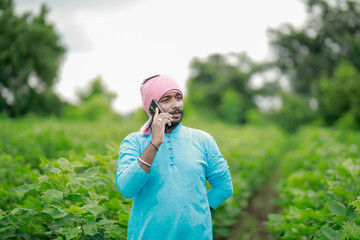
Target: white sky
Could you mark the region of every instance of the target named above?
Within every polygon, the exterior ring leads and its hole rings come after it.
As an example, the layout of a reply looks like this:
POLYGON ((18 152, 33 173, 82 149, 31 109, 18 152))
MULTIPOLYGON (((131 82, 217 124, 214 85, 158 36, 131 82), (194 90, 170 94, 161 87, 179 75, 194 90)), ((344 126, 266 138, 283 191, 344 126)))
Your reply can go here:
POLYGON ((55 89, 63 98, 69 101, 75 101, 75 90, 86 86, 89 80, 101 75, 109 89, 118 94, 113 107, 119 113, 126 114, 137 108, 142 106, 139 88, 143 80, 150 76, 161 73, 171 74, 178 80, 186 96, 186 81, 188 77, 190 61, 195 57, 204 58, 214 53, 245 52, 254 60, 261 61, 269 57, 267 30, 270 27, 275 28, 286 22, 300 27, 305 19, 305 5, 299 0, 253 0, 249 1, 235 0, 184 0, 180 1, 166 0, 109 0, 103 1, 97 0, 15 0, 15 9, 20 12, 31 10, 37 14, 40 8, 41 3, 45 2, 51 8, 47 19, 55 25, 57 30, 61 35, 67 51, 60 70, 58 82, 55 89))

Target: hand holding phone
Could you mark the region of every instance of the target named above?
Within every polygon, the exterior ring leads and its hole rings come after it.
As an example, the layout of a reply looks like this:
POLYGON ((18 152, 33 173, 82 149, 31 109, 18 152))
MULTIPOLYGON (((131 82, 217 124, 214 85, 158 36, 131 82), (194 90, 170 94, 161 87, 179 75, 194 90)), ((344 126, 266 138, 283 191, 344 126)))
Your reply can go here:
MULTIPOLYGON (((152 122, 153 121, 156 110, 157 107, 159 109, 159 113, 164 113, 164 112, 160 106, 159 106, 158 102, 154 99, 153 99, 150 105, 149 110, 150 113, 152 117, 151 124, 152 122)), ((169 126, 167 123, 165 126, 165 132, 166 132, 169 126)))
POLYGON ((153 99, 149 108, 149 111, 152 117, 153 118, 154 118, 156 107, 159 109, 159 113, 163 113, 164 112, 161 108, 158 103, 155 99, 153 99))

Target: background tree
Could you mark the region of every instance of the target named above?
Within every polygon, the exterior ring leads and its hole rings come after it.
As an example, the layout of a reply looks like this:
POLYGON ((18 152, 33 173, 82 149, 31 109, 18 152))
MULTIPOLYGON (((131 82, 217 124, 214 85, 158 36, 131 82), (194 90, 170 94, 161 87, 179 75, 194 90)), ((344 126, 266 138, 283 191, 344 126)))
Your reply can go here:
POLYGON ((77 91, 77 96, 79 100, 79 106, 70 106, 66 108, 65 113, 65 117, 73 119, 85 119, 95 121, 101 120, 108 121, 116 121, 120 120, 120 115, 114 112, 112 105, 113 101, 116 97, 116 93, 109 90, 105 84, 101 76, 98 76, 93 79, 89 81, 88 85, 80 90, 77 91))
POLYGON ((57 113, 61 104, 61 100, 53 93, 52 88, 56 81, 58 68, 65 49, 60 42, 60 37, 55 31, 53 26, 46 21, 46 17, 48 10, 46 6, 42 5, 39 15, 33 17, 30 13, 26 13, 20 16, 16 16, 14 12, 14 5, 12 0, 0 0, 0 104, 0 111, 4 112, 13 117, 25 114, 29 112, 46 113, 54 112, 57 113), (37 105, 40 101, 41 105, 37 105))
POLYGON ((226 121, 237 123, 246 123, 246 112, 256 106, 253 97, 254 93, 249 84, 252 73, 256 71, 259 67, 245 54, 238 54, 232 53, 226 55, 214 54, 203 60, 196 58, 191 62, 191 75, 187 83, 189 103, 197 109, 203 110, 210 113, 214 116, 226 121))
POLYGON ((111 105, 117 94, 116 93, 109 90, 108 91, 108 87, 105 84, 101 76, 98 76, 90 80, 89 84, 84 88, 77 90, 76 94, 81 104, 82 103, 88 101, 92 98, 99 96, 103 97, 106 102, 110 105, 111 105))
POLYGON ((307 96, 314 96, 318 89, 317 81, 322 75, 333 76, 335 68, 343 58, 347 59, 356 69, 360 69, 360 2, 357 0, 340 0, 336 1, 320 0, 304 0, 308 13, 308 17, 303 27, 298 29, 288 24, 284 25, 278 29, 272 29, 269 31, 270 41, 276 57, 276 65, 287 75, 294 92, 307 96))
POLYGON ((352 117, 355 122, 359 124, 360 122, 360 74, 358 70, 351 64, 347 61, 344 61, 335 69, 334 76, 330 78, 326 77, 322 77, 319 81, 319 90, 318 94, 319 106, 319 110, 324 119, 327 123, 331 125, 335 123, 341 119, 345 113, 345 117, 352 117))
POLYGON ((360 125, 357 114, 357 97, 351 100, 349 96, 354 96, 360 86, 360 82, 355 73, 360 69, 360 1, 348 0, 329 1, 325 0, 304 0, 308 13, 308 17, 303 27, 299 28, 286 24, 277 29, 269 30, 270 41, 275 57, 273 66, 281 71, 289 81, 290 89, 286 95, 282 94, 282 101, 284 109, 274 113, 272 117, 279 120, 289 118, 283 114, 291 114, 286 110, 297 109, 303 109, 303 117, 298 110, 293 116, 297 116, 290 128, 296 128, 294 123, 310 123, 315 117, 314 110, 324 124, 330 125, 335 124, 345 113, 348 120, 352 119, 360 125), (315 101, 317 106, 312 108, 309 103, 315 101))

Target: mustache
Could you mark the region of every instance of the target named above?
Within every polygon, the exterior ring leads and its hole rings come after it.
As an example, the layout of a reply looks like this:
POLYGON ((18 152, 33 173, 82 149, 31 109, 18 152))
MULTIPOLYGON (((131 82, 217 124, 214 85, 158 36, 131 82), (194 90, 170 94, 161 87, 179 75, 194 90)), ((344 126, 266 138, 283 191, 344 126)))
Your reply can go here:
POLYGON ((179 109, 175 109, 174 111, 168 113, 173 114, 183 114, 183 110, 179 109))

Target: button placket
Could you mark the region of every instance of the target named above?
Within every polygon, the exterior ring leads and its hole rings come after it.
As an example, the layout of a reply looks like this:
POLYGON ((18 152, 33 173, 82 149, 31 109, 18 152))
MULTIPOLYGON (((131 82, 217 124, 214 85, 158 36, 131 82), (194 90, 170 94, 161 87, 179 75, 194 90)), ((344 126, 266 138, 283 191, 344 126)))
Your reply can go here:
POLYGON ((171 144, 170 135, 171 134, 167 134, 168 138, 169 147, 170 155, 170 165, 174 166, 173 150, 173 148, 171 144))

